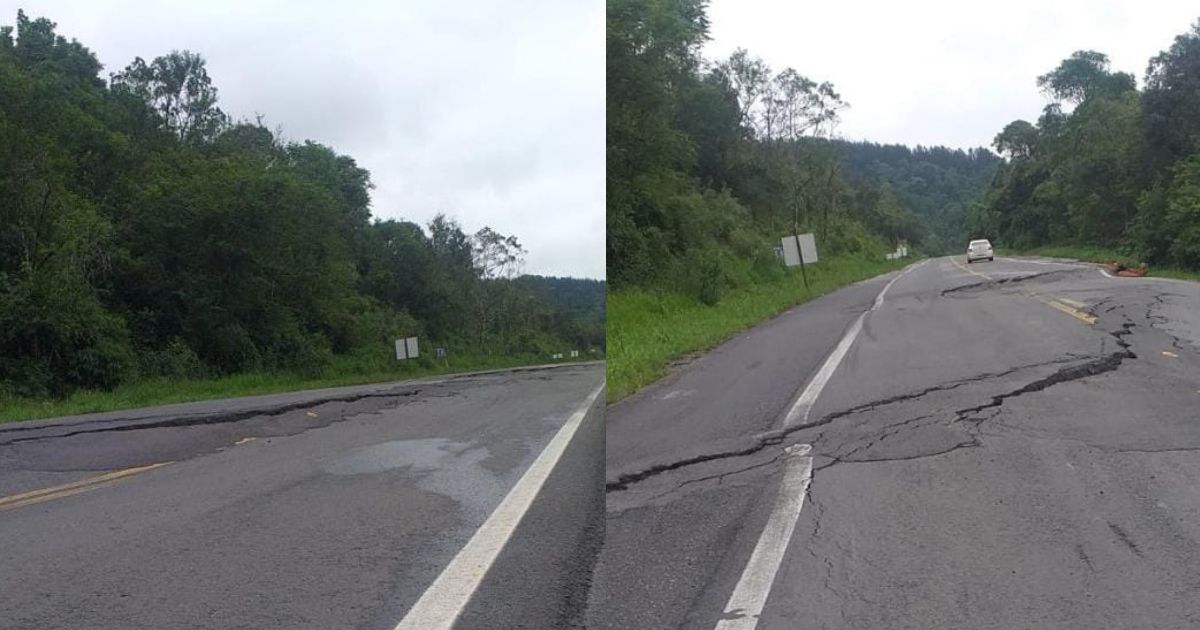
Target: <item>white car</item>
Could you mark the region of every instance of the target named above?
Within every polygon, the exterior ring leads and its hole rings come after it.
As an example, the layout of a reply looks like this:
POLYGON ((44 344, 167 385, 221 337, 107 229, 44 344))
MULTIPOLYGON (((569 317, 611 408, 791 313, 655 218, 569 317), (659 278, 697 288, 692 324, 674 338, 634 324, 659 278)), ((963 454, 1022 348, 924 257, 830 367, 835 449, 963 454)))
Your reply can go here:
POLYGON ((968 264, 974 261, 986 259, 989 261, 993 261, 993 251, 992 246, 988 240, 984 239, 970 241, 967 252, 966 259, 968 264))

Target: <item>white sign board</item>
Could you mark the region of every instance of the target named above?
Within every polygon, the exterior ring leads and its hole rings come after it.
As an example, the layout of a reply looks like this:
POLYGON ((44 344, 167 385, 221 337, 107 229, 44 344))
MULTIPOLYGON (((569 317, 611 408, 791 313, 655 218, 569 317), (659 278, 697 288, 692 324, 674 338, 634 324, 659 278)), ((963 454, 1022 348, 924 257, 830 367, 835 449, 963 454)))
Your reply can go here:
POLYGON ((403 339, 396 339, 395 344, 396 356, 397 360, 413 359, 419 357, 418 348, 418 344, 417 337, 411 337, 403 339))
POLYGON ((784 261, 786 266, 791 267, 800 265, 800 256, 797 247, 797 242, 794 236, 784 236, 781 240, 784 261))
POLYGON ((817 252, 814 235, 810 233, 798 235, 801 256, 804 264, 812 264, 818 262, 817 252))
POLYGON ((818 262, 818 258, 814 235, 810 233, 793 236, 786 236, 781 238, 782 250, 785 264, 790 267, 800 265, 801 261, 805 264, 810 264, 818 262))

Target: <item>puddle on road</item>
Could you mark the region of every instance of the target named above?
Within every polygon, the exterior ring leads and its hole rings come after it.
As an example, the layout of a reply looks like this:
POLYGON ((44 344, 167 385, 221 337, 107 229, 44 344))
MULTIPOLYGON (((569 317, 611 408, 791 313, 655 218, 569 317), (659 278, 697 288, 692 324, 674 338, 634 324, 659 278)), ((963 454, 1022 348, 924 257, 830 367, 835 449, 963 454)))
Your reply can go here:
POLYGON ((497 474, 481 465, 490 455, 488 448, 441 438, 391 441, 356 449, 346 456, 324 464, 321 469, 330 474, 344 476, 377 474, 405 469, 408 475, 415 478, 415 485, 422 490, 450 497, 461 504, 464 510, 474 516, 486 516, 503 495, 506 486, 497 474))
POLYGON ((358 449, 348 456, 331 462, 323 467, 326 472, 337 475, 373 474, 404 467, 410 467, 417 471, 434 470, 442 460, 449 456, 455 456, 467 450, 467 445, 440 438, 432 439, 404 440, 392 441, 358 449))

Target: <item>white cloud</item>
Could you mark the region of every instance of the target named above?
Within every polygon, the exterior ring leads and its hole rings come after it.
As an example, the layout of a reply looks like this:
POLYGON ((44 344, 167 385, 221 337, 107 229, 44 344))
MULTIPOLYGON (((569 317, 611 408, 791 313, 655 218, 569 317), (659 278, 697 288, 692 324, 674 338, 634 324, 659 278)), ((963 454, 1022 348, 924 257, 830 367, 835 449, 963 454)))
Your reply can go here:
POLYGON ((220 93, 221 107, 237 118, 265 114, 265 124, 294 140, 313 139, 351 156, 372 172, 374 216, 426 222, 440 211, 454 216, 470 231, 486 225, 518 237, 529 252, 527 272, 604 278, 604 6, 597 0, 439 2, 435 0, 328 2, 210 0, 203 2, 0 0, 0 24, 13 24, 18 6, 34 17, 46 17, 58 23, 58 32, 93 49, 110 72, 119 71, 137 55, 148 60, 176 48, 202 53, 220 93))
POLYGON ((846 138, 901 143, 961 147, 986 146, 1004 125, 1017 118, 1035 120, 1047 101, 1037 90, 1035 77, 1048 71, 1077 49, 1096 49, 1109 55, 1115 69, 1132 73, 1141 81, 1148 59, 1167 47, 1200 16, 1200 4, 1182 1, 1066 0, 1014 0, 979 2, 947 0, 804 2, 756 0, 713 0, 709 12, 712 39, 704 53, 711 58, 724 58, 737 47, 744 47, 778 70, 790 65, 811 78, 832 81, 851 106, 837 130, 846 138))

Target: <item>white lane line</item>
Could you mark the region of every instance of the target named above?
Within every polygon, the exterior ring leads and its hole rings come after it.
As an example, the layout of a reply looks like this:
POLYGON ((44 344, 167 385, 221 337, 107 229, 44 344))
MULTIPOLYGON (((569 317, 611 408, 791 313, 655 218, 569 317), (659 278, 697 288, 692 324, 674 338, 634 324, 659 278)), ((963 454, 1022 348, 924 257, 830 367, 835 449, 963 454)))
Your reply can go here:
MULTIPOLYGON (((756 627, 798 520, 812 476, 812 458, 808 456, 812 446, 800 444, 786 448, 788 456, 783 479, 767 522, 715 628, 717 630, 752 630, 756 627)), ((924 260, 906 268, 884 286, 875 299, 871 308, 859 315, 821 367, 804 389, 785 417, 784 429, 806 421, 813 404, 861 331, 865 317, 882 306, 888 291, 899 279, 924 264, 924 260)))
POLYGON ((780 489, 767 523, 735 588, 726 604, 722 618, 715 626, 715 630, 752 630, 756 627, 777 572, 792 536, 811 479, 813 458, 806 456, 811 449, 810 445, 804 444, 789 448, 789 455, 780 489))
POLYGON ((397 625, 394 630, 448 630, 453 626, 539 493, 577 431, 587 413, 606 385, 603 381, 576 409, 493 512, 397 625))
POLYGON ((783 423, 785 429, 807 422, 813 405, 823 389, 847 353, 861 331, 866 314, 880 308, 888 291, 896 281, 906 274, 922 265, 926 261, 922 261, 905 269, 885 285, 875 299, 871 308, 858 316, 794 403, 785 416, 783 423))

